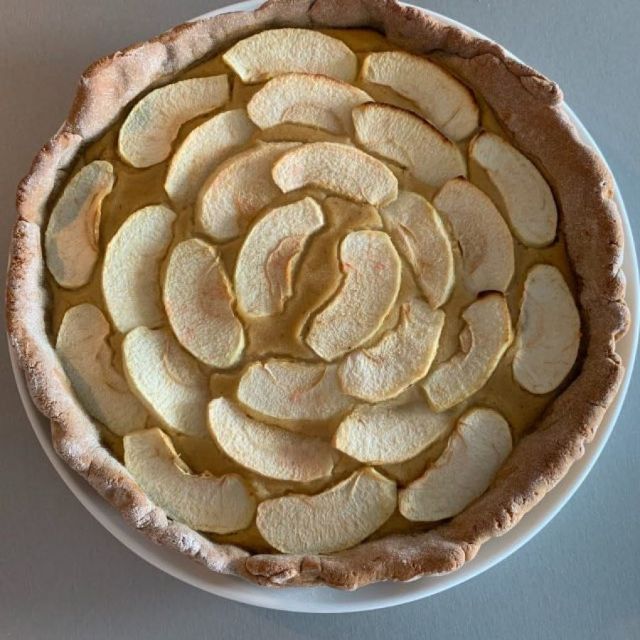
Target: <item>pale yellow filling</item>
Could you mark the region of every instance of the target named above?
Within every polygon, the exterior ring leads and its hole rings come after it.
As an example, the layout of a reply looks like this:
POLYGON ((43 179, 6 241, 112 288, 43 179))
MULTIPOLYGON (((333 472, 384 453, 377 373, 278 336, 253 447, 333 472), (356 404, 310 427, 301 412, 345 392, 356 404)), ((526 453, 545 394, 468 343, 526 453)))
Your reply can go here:
MULTIPOLYGON (((270 355, 319 360, 301 337, 302 329, 311 314, 326 302, 338 287, 341 279, 338 260, 338 243, 348 230, 380 227, 380 220, 375 208, 334 199, 323 205, 327 224, 313 239, 300 261, 293 294, 282 313, 274 317, 242 318, 247 332, 247 346, 240 364, 229 371, 204 370, 211 374, 211 397, 233 396, 246 364, 270 355)), ((186 238, 200 235, 195 231, 193 207, 176 209, 163 189, 167 161, 146 169, 134 169, 119 158, 117 151, 118 123, 104 135, 85 149, 73 171, 96 159, 108 160, 114 166, 116 181, 113 191, 103 202, 100 235, 100 257, 89 284, 74 291, 63 289, 49 276, 49 284, 52 295, 51 332, 55 337, 66 309, 83 302, 90 302, 105 310, 100 284, 103 257, 107 243, 130 214, 143 206, 163 203, 173 208, 179 216, 174 228, 173 246, 186 238)), ((175 446, 191 469, 197 473, 207 471, 215 475, 236 471, 249 480, 259 499, 291 492, 315 493, 344 478, 361 465, 343 455, 331 478, 303 484, 269 480, 247 471, 220 452, 212 440, 181 436, 172 436, 175 446)), ((513 349, 512 345, 485 387, 469 400, 454 408, 457 415, 472 405, 485 405, 499 410, 510 423, 515 442, 530 427, 560 390, 541 396, 531 395, 514 381, 511 368, 513 349)), ((542 262, 558 266, 572 290, 575 284, 561 236, 551 247, 531 250, 515 240, 515 275, 507 296, 513 323, 517 320, 525 273, 532 264, 542 262)), ((458 348, 458 338, 462 325, 460 312, 476 298, 464 288, 459 250, 454 246, 456 265, 456 285, 450 299, 444 306, 446 321, 435 363, 448 359, 458 348)), ((367 52, 394 49, 380 34, 361 30, 326 30, 329 34, 344 41, 362 59, 367 52)), ((439 455, 445 443, 441 441, 410 461, 379 468, 402 485, 422 474, 427 463, 439 455)), ((347 140, 321 132, 294 126, 281 126, 265 131, 258 131, 247 148, 256 141, 314 140, 347 140)), ((382 331, 396 324, 398 306, 419 292, 410 269, 405 264, 400 295, 394 310, 386 319, 382 331)), ((235 534, 211 537, 219 540, 232 541, 255 550, 268 548, 253 524, 249 529, 235 534)), ((238 78, 234 78, 231 101, 223 109, 245 107, 249 99, 262 85, 244 86, 238 78)), ((185 78, 228 73, 228 69, 218 56, 192 68, 180 77, 185 78)), ((428 525, 407 521, 397 513, 374 535, 379 536, 390 532, 424 530, 428 525)), ((405 107, 411 105, 388 89, 359 82, 355 83, 377 100, 405 107)), ((491 196, 504 215, 504 204, 480 168, 471 165, 469 179, 491 196)), ((399 169, 396 173, 400 188, 416 192, 431 200, 435 192, 399 169)), ((227 272, 231 275, 242 243, 241 238, 219 246, 227 272)), ((270 206, 276 206, 297 200, 303 195, 311 195, 321 202, 327 198, 326 194, 313 190, 280 195, 270 206)), ((339 420, 306 425, 306 432, 331 437, 339 420)), ((498 134, 502 131, 490 111, 480 99, 482 127, 498 134)), ((208 114, 184 124, 174 145, 174 151, 190 131, 212 115, 208 114)), ((122 460, 122 440, 104 429, 104 440, 122 460)), ((121 371, 120 346, 123 336, 114 333, 110 339, 115 355, 115 367, 121 371)), ((419 389, 411 388, 405 397, 421 397, 419 389)), ((467 141, 459 144, 466 157, 467 141)), ((148 424, 156 426, 150 416, 148 424)))

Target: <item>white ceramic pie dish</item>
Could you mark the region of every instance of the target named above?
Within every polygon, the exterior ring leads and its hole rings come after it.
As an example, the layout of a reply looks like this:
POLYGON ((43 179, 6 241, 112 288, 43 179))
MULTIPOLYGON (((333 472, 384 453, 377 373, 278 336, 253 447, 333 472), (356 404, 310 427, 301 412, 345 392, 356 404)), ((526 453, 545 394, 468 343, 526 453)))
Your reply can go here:
MULTIPOLYGON (((632 324, 627 335, 617 346, 627 370, 619 393, 607 412, 594 440, 586 449, 584 457, 575 463, 557 487, 535 508, 524 516, 519 525, 500 538, 493 539, 484 545, 475 559, 456 572, 446 576, 422 578, 409 583, 385 583, 372 585, 353 592, 342 592, 323 587, 308 589, 287 589, 286 594, 282 590, 265 589, 232 577, 216 575, 190 560, 170 550, 157 546, 128 526, 118 512, 113 509, 79 476, 72 472, 54 452, 51 444, 49 423, 34 407, 12 353, 12 362, 20 395, 37 437, 53 465, 67 485, 94 517, 119 540, 138 555, 160 569, 192 585, 214 594, 244 603, 275 609, 304 612, 344 612, 368 610, 402 604, 448 589, 484 571, 508 556, 529 540, 551 520, 581 484, 602 450, 618 417, 630 381, 638 340, 638 301, 640 297, 638 269, 630 226, 620 194, 616 187, 616 198, 622 216, 626 243, 623 267, 628 283, 627 300, 632 316, 632 324)), ((602 156, 594 141, 572 111, 567 108, 567 112, 586 142, 602 156)), ((206 15, 228 11, 249 10, 259 6, 260 2, 250 1, 232 5, 206 15)), ((473 32, 459 23, 433 13, 445 21, 473 32)))

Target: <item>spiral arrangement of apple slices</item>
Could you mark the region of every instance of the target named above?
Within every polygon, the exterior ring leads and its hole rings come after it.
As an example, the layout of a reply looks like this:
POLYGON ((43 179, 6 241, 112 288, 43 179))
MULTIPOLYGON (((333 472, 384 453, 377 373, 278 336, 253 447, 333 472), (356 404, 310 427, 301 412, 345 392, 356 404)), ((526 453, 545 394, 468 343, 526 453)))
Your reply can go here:
POLYGON ((512 448, 512 434, 496 393, 489 404, 477 398, 508 352, 512 379, 529 394, 548 394, 562 384, 575 364, 580 338, 580 319, 570 290, 559 268, 530 257, 557 241, 557 210, 550 187, 535 165, 498 133, 482 129, 480 109, 471 90, 429 59, 396 50, 357 54, 337 38, 309 29, 276 29, 242 39, 222 56, 229 73, 186 79, 152 90, 132 107, 118 131, 117 153, 132 172, 165 163, 164 200, 131 212, 100 255, 101 208, 119 174, 106 159, 88 163, 71 177, 52 211, 44 239, 48 269, 60 287, 81 290, 98 268, 104 309, 85 302, 67 309, 57 335, 56 349, 79 400, 93 419, 123 438, 125 466, 148 495, 172 517, 202 531, 226 534, 254 525, 271 547, 288 553, 328 553, 351 547, 374 533, 397 511, 409 521, 436 521, 456 515, 487 489, 512 448), (251 351, 253 326, 280 326, 283 312, 302 296, 314 298, 297 337, 303 357, 251 351), (207 438, 238 472, 194 474, 181 458, 171 438, 207 438), (336 280, 316 287, 305 280, 305 259, 321 237, 340 234, 321 264, 336 280), (419 471, 398 487, 396 470, 436 444, 440 453, 425 459, 419 471), (208 378, 229 371, 237 378, 226 395, 213 395, 208 378), (247 98, 242 106, 232 97, 239 86, 247 98), (180 137, 181 128, 196 117, 200 122, 180 137), (224 248, 234 241, 238 249, 229 260, 224 248), (515 339, 511 313, 518 313, 515 339), (491 185, 487 194, 477 184, 491 185))

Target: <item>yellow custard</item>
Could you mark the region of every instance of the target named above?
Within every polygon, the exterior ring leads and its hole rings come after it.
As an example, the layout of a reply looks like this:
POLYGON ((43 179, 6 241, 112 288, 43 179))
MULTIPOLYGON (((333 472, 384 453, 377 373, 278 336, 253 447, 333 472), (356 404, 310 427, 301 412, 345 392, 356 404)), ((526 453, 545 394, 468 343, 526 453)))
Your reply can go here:
MULTIPOLYGON (((210 378, 210 397, 233 397, 239 380, 247 365, 257 360, 273 356, 322 362, 302 339, 307 320, 331 297, 342 281, 338 257, 338 243, 349 230, 383 227, 375 207, 355 204, 311 188, 280 195, 269 207, 289 203, 311 194, 322 206, 327 224, 313 236, 299 262, 294 284, 294 293, 280 315, 260 318, 240 317, 246 329, 246 347, 240 362, 229 370, 214 370, 198 364, 210 378)), ((55 337, 66 310, 85 301, 106 310, 101 291, 102 261, 107 244, 128 216, 139 208, 152 204, 166 204, 178 214, 170 249, 188 237, 200 237, 214 244, 195 229, 193 206, 175 208, 163 188, 168 160, 146 169, 135 169, 120 159, 117 150, 118 121, 103 137, 88 145, 79 158, 72 174, 93 160, 102 159, 113 164, 116 180, 112 193, 103 201, 100 231, 100 256, 89 284, 73 291, 61 288, 49 274, 47 279, 51 293, 51 335, 55 337)), ((292 492, 314 494, 340 481, 362 465, 343 454, 331 477, 305 484, 266 479, 243 468, 220 451, 213 440, 170 434, 177 450, 194 473, 208 472, 216 476, 233 471, 247 479, 259 500, 292 492)), ((512 345, 483 389, 453 409, 458 416, 471 406, 482 405, 498 409, 510 424, 515 443, 527 431, 564 386, 546 395, 532 395, 514 381, 511 368, 514 349, 512 345)), ((542 249, 527 248, 515 239, 515 275, 506 296, 514 326, 517 321, 525 276, 529 267, 539 262, 556 265, 573 291, 574 281, 561 235, 552 246, 542 249)), ((477 298, 463 286, 460 250, 454 245, 456 284, 452 296, 442 308, 447 316, 434 365, 448 359, 458 349, 462 310, 477 298)), ((257 130, 249 143, 235 150, 239 152, 260 141, 311 141, 324 140, 347 142, 346 138, 298 126, 286 125, 263 131, 257 130)), ((426 465, 440 454, 447 442, 442 440, 407 462, 376 467, 402 486, 423 474, 426 465)), ((324 30, 328 34, 345 42, 362 60, 368 52, 396 49, 385 38, 370 30, 324 30)), ((420 293, 410 268, 404 263, 400 293, 394 308, 369 344, 375 343, 383 332, 396 324, 399 304, 420 293)), ((270 549, 253 524, 249 529, 230 535, 206 534, 216 540, 234 542, 254 551, 270 549)), ((416 107, 387 88, 359 82, 354 83, 376 100, 411 109, 416 107)), ((234 75, 230 102, 221 110, 245 107, 252 95, 264 85, 245 85, 234 75)), ((229 73, 229 69, 218 56, 191 68, 176 79, 180 79, 229 73)), ((436 191, 417 181, 408 172, 387 162, 397 176, 400 188, 417 192, 431 201, 436 191)), ((373 536, 394 532, 424 530, 433 525, 408 521, 396 512, 373 536)), ((505 205, 481 169, 471 164, 468 178, 491 197, 504 216, 505 205)), ((330 439, 343 416, 334 419, 299 425, 295 428, 330 439)), ((232 275, 243 238, 217 245, 228 274, 232 275)), ((503 134, 488 106, 476 95, 481 111, 482 128, 503 134)), ((177 148, 189 132, 217 112, 191 120, 181 128, 173 148, 177 148)), ((118 458, 122 460, 122 440, 104 428, 104 440, 118 458)), ((114 331, 110 338, 117 370, 122 371, 120 347, 123 337, 114 331)), ((402 399, 424 398, 416 384, 403 393, 402 399)), ((466 158, 468 140, 458 144, 466 158)), ((149 415, 148 426, 160 426, 149 415)))

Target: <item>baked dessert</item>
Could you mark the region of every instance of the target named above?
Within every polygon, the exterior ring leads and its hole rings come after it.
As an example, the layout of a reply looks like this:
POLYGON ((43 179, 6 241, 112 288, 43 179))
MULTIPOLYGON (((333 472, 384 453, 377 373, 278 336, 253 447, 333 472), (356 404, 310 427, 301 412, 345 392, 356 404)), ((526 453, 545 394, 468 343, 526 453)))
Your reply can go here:
POLYGON ((628 323, 620 265, 622 238, 609 175, 565 119, 560 91, 550 80, 508 57, 501 48, 439 22, 419 11, 379 0, 270 2, 254 12, 230 14, 185 25, 98 62, 85 73, 69 119, 39 155, 20 187, 7 293, 8 331, 38 408, 51 420, 54 445, 59 454, 144 534, 217 570, 268 585, 328 585, 343 588, 452 571, 474 556, 483 542, 513 526, 560 479, 593 435, 619 384, 623 369, 614 347, 628 323))

